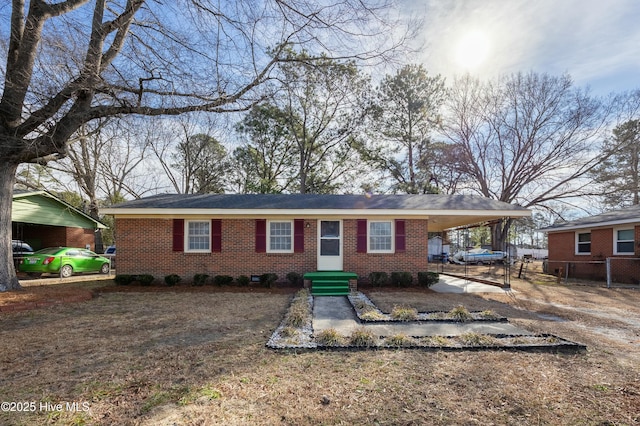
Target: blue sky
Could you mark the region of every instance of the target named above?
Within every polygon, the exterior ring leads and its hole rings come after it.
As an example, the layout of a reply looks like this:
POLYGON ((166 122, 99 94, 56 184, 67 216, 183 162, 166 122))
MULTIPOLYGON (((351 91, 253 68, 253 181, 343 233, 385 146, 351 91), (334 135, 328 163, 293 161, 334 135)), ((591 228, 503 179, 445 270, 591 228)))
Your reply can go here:
POLYGON ((640 0, 405 0, 399 0, 404 12, 425 17, 425 26, 421 41, 425 46, 421 61, 431 74, 441 74, 451 81, 454 76, 468 72, 483 79, 520 71, 546 72, 555 75, 569 72, 578 86, 589 86, 594 94, 603 95, 640 88, 640 0))

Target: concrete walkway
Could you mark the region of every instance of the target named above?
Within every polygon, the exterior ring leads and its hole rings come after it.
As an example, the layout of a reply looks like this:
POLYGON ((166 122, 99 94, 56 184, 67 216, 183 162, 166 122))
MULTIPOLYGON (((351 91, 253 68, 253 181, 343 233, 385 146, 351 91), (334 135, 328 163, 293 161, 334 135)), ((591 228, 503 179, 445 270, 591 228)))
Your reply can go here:
POLYGON ((409 336, 454 336, 472 332, 482 334, 531 335, 531 333, 506 322, 491 322, 481 321, 464 323, 431 321, 414 322, 372 323, 361 323, 346 296, 320 296, 314 297, 313 318, 313 327, 315 331, 333 328, 343 335, 350 335, 355 328, 364 327, 372 332, 377 336, 391 336, 401 334, 409 336))
MULTIPOLYGON (((454 336, 472 332, 482 334, 533 335, 529 331, 519 328, 507 322, 492 322, 482 321, 462 323, 454 322, 425 321, 419 322, 361 323, 356 314, 354 309, 346 296, 318 296, 314 298, 313 317, 313 328, 317 331, 333 328, 343 335, 350 335, 354 329, 364 326, 378 336, 391 336, 401 334, 409 336, 454 336)), ((499 287, 470 281, 463 279, 441 275, 440 282, 431 287, 434 291, 454 293, 489 292, 506 292, 499 287)))

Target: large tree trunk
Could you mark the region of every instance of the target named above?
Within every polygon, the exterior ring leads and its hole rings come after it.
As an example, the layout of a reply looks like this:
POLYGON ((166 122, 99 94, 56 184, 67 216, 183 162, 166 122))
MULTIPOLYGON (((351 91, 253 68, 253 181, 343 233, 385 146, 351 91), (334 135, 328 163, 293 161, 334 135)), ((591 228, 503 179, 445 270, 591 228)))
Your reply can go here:
POLYGON ((0 292, 11 290, 16 290, 21 288, 17 278, 13 260, 11 241, 12 237, 12 223, 11 216, 13 196, 13 189, 17 165, 0 162, 0 210, 3 214, 0 215, 0 292))

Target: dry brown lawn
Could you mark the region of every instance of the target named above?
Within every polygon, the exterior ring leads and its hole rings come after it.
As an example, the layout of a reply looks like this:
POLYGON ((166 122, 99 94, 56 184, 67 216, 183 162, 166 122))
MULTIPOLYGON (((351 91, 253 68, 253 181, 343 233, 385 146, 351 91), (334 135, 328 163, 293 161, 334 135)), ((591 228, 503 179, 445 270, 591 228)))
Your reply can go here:
MULTIPOLYGON (((532 281, 512 280, 513 294, 453 295, 415 289, 364 292, 384 310, 397 305, 412 306, 422 311, 449 310, 460 303, 471 310, 491 309, 528 329, 552 334, 588 345, 587 353, 570 355, 500 351, 460 352, 409 350, 275 352, 264 345, 288 308, 292 292, 183 287, 164 290, 120 287, 98 292, 92 300, 26 311, 0 313, 0 401, 36 403, 36 412, 0 412, 0 424, 209 425, 279 424, 288 425, 328 424, 543 425, 632 425, 640 423, 640 291, 632 289, 610 289, 594 286, 563 286, 534 275, 532 281), (80 403, 67 408, 66 402, 80 403)), ((99 287, 89 284, 59 285, 59 292, 72 287, 99 287)), ((14 295, 0 294, 0 302, 14 295)))

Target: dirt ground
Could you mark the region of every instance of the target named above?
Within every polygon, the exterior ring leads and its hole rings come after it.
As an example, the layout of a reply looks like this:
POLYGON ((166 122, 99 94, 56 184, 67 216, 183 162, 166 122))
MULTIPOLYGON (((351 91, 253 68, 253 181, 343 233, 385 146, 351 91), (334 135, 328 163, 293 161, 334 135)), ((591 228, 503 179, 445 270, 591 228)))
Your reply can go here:
MULTIPOLYGON (((414 424, 459 425, 639 425, 640 421, 640 289, 606 289, 600 285, 560 286, 550 277, 531 275, 529 280, 512 280, 513 291, 503 294, 441 294, 423 289, 362 289, 383 311, 398 305, 413 306, 422 311, 448 310, 460 304, 471 310, 491 309, 528 330, 549 333, 588 345, 587 353, 571 355, 501 351, 457 352, 412 350, 342 351, 273 351, 264 346, 286 311, 294 291, 203 287, 157 288, 108 287, 101 290, 105 283, 62 284, 39 293, 72 292, 71 288, 93 291, 93 299, 18 312, 0 312, 0 402, 0 424, 15 425, 49 424, 199 425, 414 424)), ((16 294, 0 294, 1 305, 16 294)), ((29 288, 20 297, 37 292, 29 288)))

